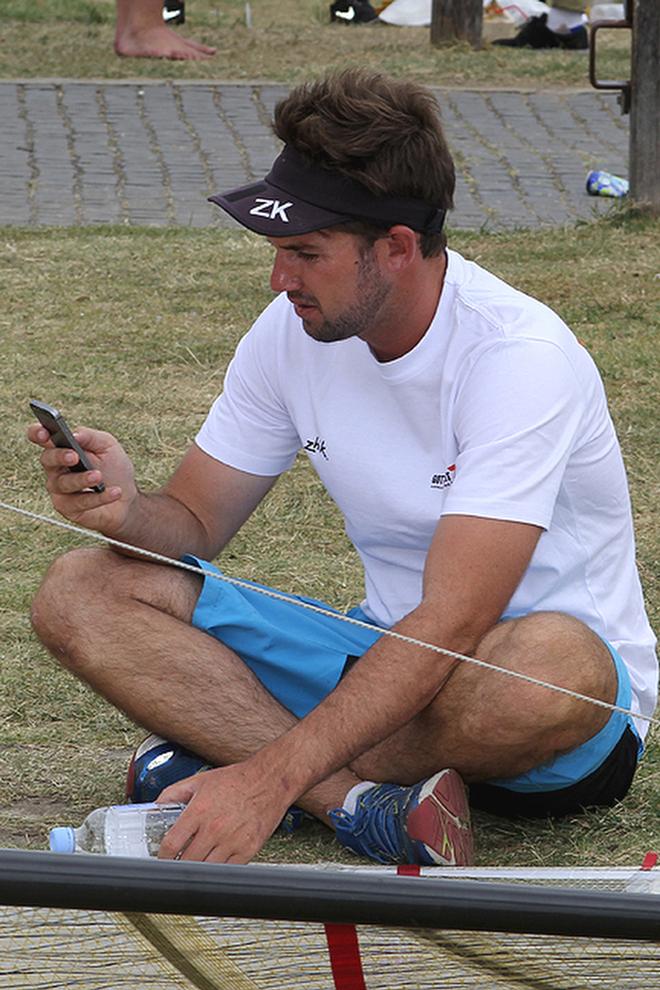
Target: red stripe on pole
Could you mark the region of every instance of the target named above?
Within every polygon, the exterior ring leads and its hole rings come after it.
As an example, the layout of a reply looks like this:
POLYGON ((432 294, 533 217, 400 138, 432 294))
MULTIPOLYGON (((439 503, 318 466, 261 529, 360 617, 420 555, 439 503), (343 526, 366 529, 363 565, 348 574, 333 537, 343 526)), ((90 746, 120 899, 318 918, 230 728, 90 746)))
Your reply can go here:
POLYGON ((402 876, 420 876, 420 866, 415 864, 405 864, 397 866, 397 875, 402 876))
POLYGON ((328 923, 324 925, 335 990, 367 990, 363 974, 357 931, 354 925, 328 923))

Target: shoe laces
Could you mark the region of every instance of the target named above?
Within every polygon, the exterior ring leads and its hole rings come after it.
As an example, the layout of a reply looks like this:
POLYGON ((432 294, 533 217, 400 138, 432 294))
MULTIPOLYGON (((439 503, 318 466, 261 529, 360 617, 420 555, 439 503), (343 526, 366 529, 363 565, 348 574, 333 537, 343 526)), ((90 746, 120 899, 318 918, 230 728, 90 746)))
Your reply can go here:
POLYGON ((413 845, 405 830, 405 823, 409 809, 414 804, 421 785, 406 787, 384 783, 372 787, 358 797, 353 815, 342 807, 328 813, 335 826, 340 839, 354 851, 367 856, 381 863, 408 862, 413 851, 413 845))

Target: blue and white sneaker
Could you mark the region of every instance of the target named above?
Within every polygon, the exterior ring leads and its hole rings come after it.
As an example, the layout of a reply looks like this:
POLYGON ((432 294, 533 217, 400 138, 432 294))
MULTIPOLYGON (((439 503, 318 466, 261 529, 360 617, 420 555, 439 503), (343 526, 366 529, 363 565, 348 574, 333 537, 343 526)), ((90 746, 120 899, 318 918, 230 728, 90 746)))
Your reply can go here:
MULTIPOLYGON (((151 733, 136 749, 130 761, 126 782, 126 800, 130 803, 152 803, 166 787, 188 777, 213 768, 206 760, 182 746, 151 733)), ((301 809, 294 805, 289 808, 278 828, 278 832, 287 834, 298 830, 309 816, 301 809)))
POLYGON ((161 791, 172 784, 198 773, 213 768, 205 760, 188 749, 154 734, 149 734, 135 750, 129 764, 126 782, 126 800, 131 803, 149 803, 155 801, 161 791))
POLYGON ((452 769, 444 769, 429 779, 408 787, 384 783, 374 785, 358 795, 355 809, 352 813, 343 808, 335 809, 328 814, 335 827, 339 841, 354 852, 383 864, 417 864, 435 866, 469 866, 473 859, 473 842, 467 793, 460 775, 452 769))

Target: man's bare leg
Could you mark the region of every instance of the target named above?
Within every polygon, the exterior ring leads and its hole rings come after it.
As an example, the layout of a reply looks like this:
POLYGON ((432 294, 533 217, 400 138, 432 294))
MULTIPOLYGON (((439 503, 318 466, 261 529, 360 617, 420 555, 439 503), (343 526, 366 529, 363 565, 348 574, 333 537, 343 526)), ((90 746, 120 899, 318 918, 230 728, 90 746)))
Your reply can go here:
MULTIPOLYGON (((32 620, 41 639, 59 661, 142 726, 189 747, 217 766, 242 761, 291 728, 296 718, 274 699, 239 658, 215 639, 189 625, 202 581, 190 573, 122 557, 107 551, 75 551, 54 563, 35 601, 32 620)), ((591 738, 609 718, 608 710, 465 663, 459 665, 434 701, 409 724, 301 797, 299 803, 327 823, 326 812, 342 804, 348 790, 362 780, 415 783, 449 766, 470 782, 519 774, 591 738)), ((476 652, 479 657, 610 702, 616 697, 616 676, 609 653, 598 637, 578 621, 552 612, 499 624, 484 637, 476 652)))
POLYGON ((216 49, 183 37, 164 23, 162 14, 163 10, 162 0, 116 0, 116 16, 115 51, 119 56, 134 57, 163 58, 177 60, 203 60, 215 55, 216 49))
MULTIPOLYGON (((202 580, 191 573, 120 556, 106 550, 75 550, 54 562, 35 600, 32 615, 35 630, 57 660, 140 725, 167 738, 181 743, 218 767, 243 761, 292 727, 297 719, 267 691, 237 655, 213 638, 190 625, 202 580)), ((304 808, 327 823, 326 811, 341 804, 346 793, 359 779, 347 768, 336 773, 305 795, 304 808)))
MULTIPOLYGON (((402 783, 415 783, 444 765, 456 769, 467 783, 519 775, 586 742, 606 724, 611 711, 464 661, 457 666, 433 703, 402 729, 353 762, 352 767, 359 775, 374 780, 392 779, 402 783)), ((581 622, 565 614, 547 612, 499 623, 486 634, 476 649, 475 656, 506 669, 513 670, 611 704, 616 700, 617 674, 609 651, 600 638, 581 622)))

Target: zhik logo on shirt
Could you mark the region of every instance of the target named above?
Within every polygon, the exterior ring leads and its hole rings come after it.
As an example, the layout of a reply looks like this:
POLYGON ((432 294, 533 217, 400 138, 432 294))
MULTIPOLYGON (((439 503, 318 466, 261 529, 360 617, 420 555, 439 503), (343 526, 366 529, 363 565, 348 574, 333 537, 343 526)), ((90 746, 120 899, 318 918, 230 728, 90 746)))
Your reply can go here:
POLYGON ((294 205, 290 202, 281 202, 278 200, 265 199, 256 197, 255 200, 255 205, 249 212, 249 214, 272 220, 281 220, 286 223, 290 221, 285 211, 294 205))
POLYGON ((319 453, 327 460, 329 459, 326 450, 326 442, 317 436, 312 439, 308 439, 305 443, 304 450, 312 454, 319 453))
POLYGON ((443 472, 432 475, 430 488, 443 489, 450 487, 453 483, 456 472, 456 465, 452 464, 443 472))

